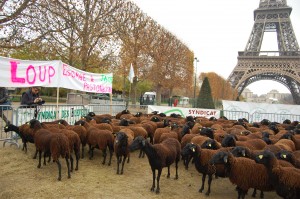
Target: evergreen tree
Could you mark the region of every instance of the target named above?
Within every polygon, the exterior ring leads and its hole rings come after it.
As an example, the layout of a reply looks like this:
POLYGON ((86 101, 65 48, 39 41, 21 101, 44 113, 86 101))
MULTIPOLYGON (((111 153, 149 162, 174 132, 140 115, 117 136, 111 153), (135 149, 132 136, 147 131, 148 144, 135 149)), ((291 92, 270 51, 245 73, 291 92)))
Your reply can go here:
POLYGON ((215 109, 215 108, 212 96, 211 89, 208 78, 206 77, 205 77, 202 85, 200 91, 199 95, 198 95, 196 107, 198 108, 215 109))

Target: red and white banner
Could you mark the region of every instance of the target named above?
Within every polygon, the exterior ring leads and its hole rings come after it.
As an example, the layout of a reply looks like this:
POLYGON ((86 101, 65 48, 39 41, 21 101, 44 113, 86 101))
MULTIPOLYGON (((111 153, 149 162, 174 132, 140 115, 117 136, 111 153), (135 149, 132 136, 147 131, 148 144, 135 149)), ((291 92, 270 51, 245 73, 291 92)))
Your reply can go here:
POLYGON ((78 90, 86 92, 101 93, 112 93, 112 85, 113 77, 112 73, 102 74, 91 73, 83 71, 68 65, 58 60, 52 61, 42 61, 22 60, 10 58, 2 57, 0 55, 0 86, 5 87, 30 87, 34 86, 51 87, 58 87, 78 90))

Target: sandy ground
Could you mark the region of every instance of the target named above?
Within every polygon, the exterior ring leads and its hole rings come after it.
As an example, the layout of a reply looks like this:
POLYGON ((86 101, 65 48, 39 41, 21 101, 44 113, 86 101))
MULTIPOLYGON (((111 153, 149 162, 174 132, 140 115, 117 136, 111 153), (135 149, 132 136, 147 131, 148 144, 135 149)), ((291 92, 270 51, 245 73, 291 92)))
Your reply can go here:
MULTIPOLYGON (((87 158, 80 160, 78 171, 74 171, 71 175, 71 179, 67 179, 67 173, 65 161, 61 159, 62 167, 62 181, 57 181, 58 172, 57 165, 51 162, 45 166, 44 165, 39 169, 37 168, 38 160, 32 159, 35 148, 33 144, 29 144, 27 155, 19 148, 14 145, 10 147, 8 143, 4 148, 1 141, 0 154, 1 158, 0 165, 1 176, 0 181, 0 199, 15 198, 20 198, 24 199, 35 198, 92 198, 133 199, 140 199, 157 198, 172 199, 195 198, 199 199, 208 197, 203 193, 198 193, 201 183, 201 175, 195 170, 194 165, 191 165, 188 171, 183 168, 182 161, 179 165, 179 179, 174 181, 175 171, 175 167, 171 166, 171 179, 166 178, 167 171, 166 167, 163 171, 160 182, 161 194, 156 194, 149 191, 152 184, 152 176, 147 157, 139 160, 137 151, 131 154, 131 160, 129 164, 125 164, 124 175, 116 175, 116 159, 114 155, 111 166, 101 164, 102 158, 102 153, 96 149, 93 161, 87 158)), ((213 179, 210 197, 210 199, 232 199, 237 198, 237 193, 234 186, 230 183, 228 179, 213 179)), ((265 193, 265 199, 275 199, 280 198, 273 192, 265 193)), ((252 198, 250 193, 246 198, 252 198)))

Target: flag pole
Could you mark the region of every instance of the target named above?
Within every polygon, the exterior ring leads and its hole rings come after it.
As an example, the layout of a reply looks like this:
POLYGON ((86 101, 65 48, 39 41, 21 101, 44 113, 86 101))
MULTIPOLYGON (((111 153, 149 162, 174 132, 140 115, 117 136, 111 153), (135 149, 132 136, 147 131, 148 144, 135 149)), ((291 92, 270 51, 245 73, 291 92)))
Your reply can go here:
POLYGON ((130 101, 131 88, 131 84, 133 83, 134 73, 133 67, 131 62, 129 74, 128 78, 130 83, 129 87, 129 91, 128 98, 126 104, 126 111, 128 109, 129 99, 130 101))

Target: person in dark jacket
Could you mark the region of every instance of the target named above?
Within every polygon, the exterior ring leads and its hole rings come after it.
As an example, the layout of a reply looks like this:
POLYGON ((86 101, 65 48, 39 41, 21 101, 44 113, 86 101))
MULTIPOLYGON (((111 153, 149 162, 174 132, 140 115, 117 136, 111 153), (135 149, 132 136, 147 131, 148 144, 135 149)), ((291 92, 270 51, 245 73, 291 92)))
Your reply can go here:
MULTIPOLYGON (((0 105, 11 105, 10 101, 7 99, 9 99, 8 90, 4 87, 0 87, 0 105)), ((8 110, 9 108, 6 106, 1 106, 0 109, 0 116, 6 124, 9 124, 10 123, 7 119, 3 112, 4 110, 8 110)))
POLYGON ((31 88, 22 94, 21 105, 29 105, 27 106, 41 105, 45 103, 45 101, 41 99, 39 95, 40 87, 31 87, 31 88))

